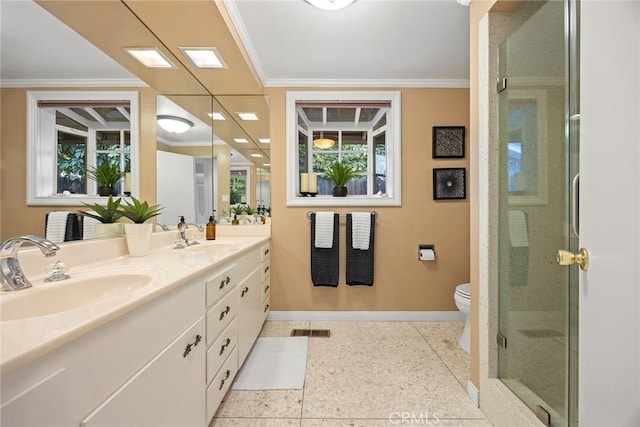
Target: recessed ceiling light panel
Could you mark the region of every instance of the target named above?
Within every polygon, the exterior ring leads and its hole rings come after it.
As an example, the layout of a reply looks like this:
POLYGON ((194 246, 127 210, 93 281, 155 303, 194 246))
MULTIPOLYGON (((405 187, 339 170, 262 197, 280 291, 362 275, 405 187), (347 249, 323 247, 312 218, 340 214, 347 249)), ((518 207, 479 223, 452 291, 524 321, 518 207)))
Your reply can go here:
POLYGON ((250 154, 250 156, 255 158, 259 158, 263 157, 262 154, 255 153, 251 153, 253 154, 250 154))
POLYGON ((212 112, 207 114, 214 120, 222 121, 226 120, 226 119, 222 113, 216 112, 212 112))
POLYGON ((265 144, 269 144, 270 142, 270 138, 258 138, 258 141, 261 143, 265 144))
POLYGON ((239 143, 248 143, 249 141, 245 138, 233 138, 234 142, 239 143))
POLYGON ((128 53, 145 66, 151 68, 176 68, 158 49, 151 47, 130 47, 123 49, 128 53))
POLYGON ((254 121, 259 120, 258 115, 254 112, 236 112, 236 113, 241 120, 246 121, 254 121))
POLYGON ((356 1, 354 0, 305 0, 310 4, 316 7, 324 10, 328 10, 332 11, 341 9, 356 1))
POLYGON ((197 68, 212 68, 225 69, 227 67, 217 49, 212 47, 180 47, 181 50, 197 68))

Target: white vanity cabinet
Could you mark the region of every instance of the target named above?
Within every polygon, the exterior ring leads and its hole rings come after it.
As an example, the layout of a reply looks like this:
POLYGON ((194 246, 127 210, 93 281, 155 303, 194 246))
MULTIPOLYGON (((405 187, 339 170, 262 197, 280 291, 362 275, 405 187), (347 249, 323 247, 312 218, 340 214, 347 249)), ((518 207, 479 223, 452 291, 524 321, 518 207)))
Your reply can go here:
POLYGON ((266 244, 261 248, 262 254, 262 297, 263 299, 262 304, 263 320, 266 320, 270 310, 270 245, 266 244))
MULTIPOLYGON (((0 384, 0 425, 13 427, 48 426, 160 426, 203 427, 209 424, 260 331, 265 318, 264 305, 269 292, 263 287, 269 281, 268 257, 263 243, 231 257, 226 261, 187 280, 166 293, 140 305, 135 309, 72 339, 67 343, 21 366, 2 373, 0 384)), ((41 320, 55 323, 54 318, 41 320)))

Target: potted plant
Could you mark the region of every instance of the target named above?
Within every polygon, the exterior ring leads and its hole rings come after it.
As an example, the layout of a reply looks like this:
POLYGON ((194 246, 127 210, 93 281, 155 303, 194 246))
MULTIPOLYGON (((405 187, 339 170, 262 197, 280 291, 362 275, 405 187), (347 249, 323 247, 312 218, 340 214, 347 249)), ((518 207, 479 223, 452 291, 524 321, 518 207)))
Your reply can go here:
POLYGON ((231 209, 230 210, 233 216, 232 223, 232 225, 237 225, 239 224, 238 215, 242 215, 245 211, 245 206, 238 204, 238 205, 231 207, 231 209))
POLYGON ((120 171, 118 166, 107 161, 103 161, 101 164, 95 167, 91 166, 87 167, 87 173, 90 179, 94 180, 97 184, 97 191, 100 196, 116 195, 118 194, 116 186, 120 180, 124 177, 125 171, 120 171))
POLYGON ((347 190, 346 186, 347 182, 355 176, 355 171, 352 167, 348 166, 341 162, 334 162, 333 164, 324 170, 325 177, 334 183, 333 196, 336 197, 347 197, 347 190))
POLYGON ((97 203, 95 204, 82 203, 92 210, 88 211, 80 211, 79 214, 94 219, 100 222, 95 227, 97 238, 112 237, 120 237, 124 232, 124 224, 117 222, 123 215, 120 210, 121 199, 114 200, 110 194, 105 207, 97 203))
POLYGON ((125 235, 130 256, 143 256, 148 253, 153 226, 153 223, 145 223, 147 220, 159 215, 162 208, 157 205, 149 205, 147 201, 142 202, 135 197, 131 197, 131 202, 125 200, 125 204, 119 209, 123 216, 131 220, 134 224, 125 224, 125 235))

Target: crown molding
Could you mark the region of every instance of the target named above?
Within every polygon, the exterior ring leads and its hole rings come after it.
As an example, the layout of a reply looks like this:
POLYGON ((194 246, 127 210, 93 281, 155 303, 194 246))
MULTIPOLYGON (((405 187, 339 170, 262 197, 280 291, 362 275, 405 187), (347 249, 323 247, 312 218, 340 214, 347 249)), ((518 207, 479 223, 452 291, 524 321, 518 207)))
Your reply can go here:
POLYGON ((468 79, 267 79, 264 85, 266 87, 329 87, 333 88, 340 87, 372 87, 379 88, 383 87, 406 88, 470 88, 470 83, 468 79))
POLYGON ((149 87, 142 80, 134 78, 128 78, 126 79, 0 79, 0 87, 5 88, 20 88, 43 87, 149 87))

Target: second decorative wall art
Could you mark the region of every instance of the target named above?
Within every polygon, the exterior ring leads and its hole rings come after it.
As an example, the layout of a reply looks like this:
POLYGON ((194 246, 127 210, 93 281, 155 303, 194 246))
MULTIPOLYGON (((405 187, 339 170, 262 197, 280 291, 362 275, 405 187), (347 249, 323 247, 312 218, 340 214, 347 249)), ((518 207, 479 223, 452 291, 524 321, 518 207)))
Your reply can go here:
POLYGON ((434 126, 432 136, 432 158, 465 158, 465 126, 434 126))
POLYGON ((436 200, 459 199, 466 199, 466 168, 433 168, 433 199, 436 200))

